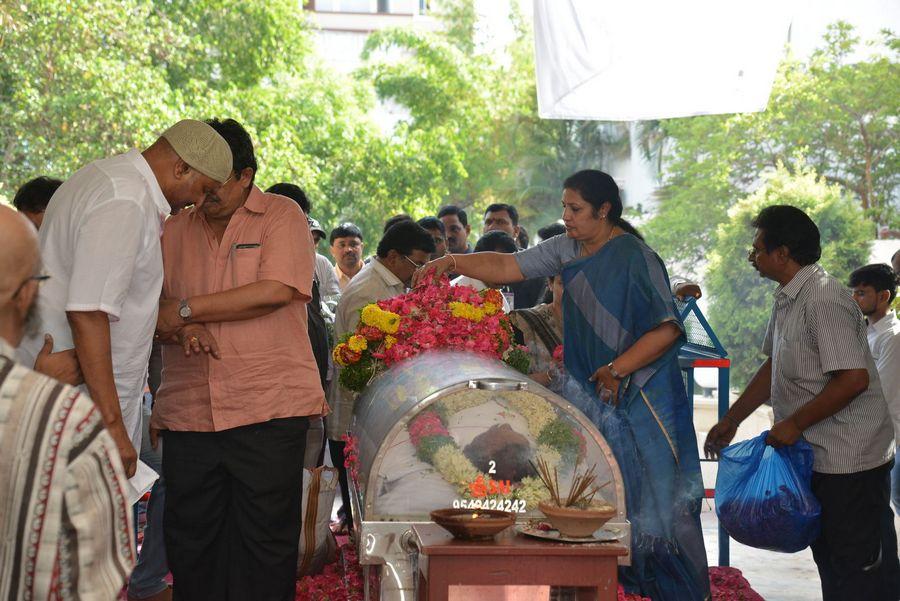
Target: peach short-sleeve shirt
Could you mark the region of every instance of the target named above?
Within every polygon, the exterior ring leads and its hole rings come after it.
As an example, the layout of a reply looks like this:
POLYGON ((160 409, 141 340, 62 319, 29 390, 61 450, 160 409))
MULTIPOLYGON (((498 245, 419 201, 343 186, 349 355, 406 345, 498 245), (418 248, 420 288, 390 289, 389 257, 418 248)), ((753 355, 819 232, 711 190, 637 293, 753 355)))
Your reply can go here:
POLYGON ((276 280, 295 289, 294 301, 269 314, 253 319, 206 324, 219 346, 221 358, 217 360, 204 355, 186 357, 178 344, 163 347, 162 382, 153 411, 152 424, 156 428, 185 431, 219 431, 278 418, 319 415, 328 412, 308 334, 306 304, 310 298, 314 266, 314 250, 305 214, 293 201, 280 195, 264 194, 254 185, 244 206, 235 211, 220 244, 200 211, 190 209, 168 219, 163 229, 162 248, 164 271, 163 298, 178 299, 224 291, 263 280, 276 280))

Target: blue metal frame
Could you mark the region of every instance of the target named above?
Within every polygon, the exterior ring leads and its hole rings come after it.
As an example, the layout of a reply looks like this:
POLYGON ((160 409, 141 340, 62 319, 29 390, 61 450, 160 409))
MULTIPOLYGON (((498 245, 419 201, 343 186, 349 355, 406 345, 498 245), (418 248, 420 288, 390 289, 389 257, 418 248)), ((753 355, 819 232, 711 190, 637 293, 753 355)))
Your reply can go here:
MULTIPOLYGON (((684 301, 676 303, 680 317, 684 322, 692 312, 706 333, 715 348, 696 348, 689 344, 685 345, 679 354, 679 362, 686 375, 686 388, 692 411, 695 385, 694 380, 695 361, 705 359, 726 359, 728 354, 697 305, 696 299, 690 298, 684 301)), ((730 381, 730 367, 718 367, 718 416, 721 421, 729 407, 730 381)), ((719 566, 730 566, 730 537, 720 524, 718 541, 719 553, 719 566)), ((715 461, 701 458, 702 462, 715 461)))

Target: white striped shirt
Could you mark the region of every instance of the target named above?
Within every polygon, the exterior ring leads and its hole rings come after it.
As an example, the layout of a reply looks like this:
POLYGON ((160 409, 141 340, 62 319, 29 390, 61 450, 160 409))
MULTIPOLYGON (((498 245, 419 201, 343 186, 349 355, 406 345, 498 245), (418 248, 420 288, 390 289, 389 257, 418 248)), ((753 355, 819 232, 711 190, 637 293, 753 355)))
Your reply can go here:
POLYGON ((134 535, 131 523, 131 509, 125 491, 127 483, 116 446, 104 427, 99 410, 90 398, 72 388, 14 362, 14 349, 0 338, 0 599, 23 601, 58 599, 77 599, 83 601, 111 601, 116 599, 134 563, 134 535))
POLYGON ((845 408, 805 430, 802 435, 814 448, 814 471, 832 474, 854 473, 878 467, 889 461, 894 453, 894 434, 878 375, 867 341, 865 320, 848 290, 816 263, 803 267, 788 284, 775 290, 775 301, 762 349, 772 360, 771 398, 776 421, 785 419, 819 395, 836 370, 868 369, 870 387, 851 401, 845 408))

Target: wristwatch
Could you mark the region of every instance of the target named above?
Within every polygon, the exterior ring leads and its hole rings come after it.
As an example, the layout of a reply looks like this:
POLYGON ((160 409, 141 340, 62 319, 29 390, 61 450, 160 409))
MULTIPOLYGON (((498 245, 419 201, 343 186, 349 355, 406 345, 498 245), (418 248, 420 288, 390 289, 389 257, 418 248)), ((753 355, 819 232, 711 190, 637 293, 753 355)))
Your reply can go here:
POLYGON ((180 299, 178 313, 182 320, 186 322, 191 320, 192 314, 192 310, 188 303, 188 299, 180 299))
POLYGON ((614 378, 618 380, 621 380, 625 377, 619 373, 615 368, 612 361, 607 365, 607 366, 611 374, 614 378))

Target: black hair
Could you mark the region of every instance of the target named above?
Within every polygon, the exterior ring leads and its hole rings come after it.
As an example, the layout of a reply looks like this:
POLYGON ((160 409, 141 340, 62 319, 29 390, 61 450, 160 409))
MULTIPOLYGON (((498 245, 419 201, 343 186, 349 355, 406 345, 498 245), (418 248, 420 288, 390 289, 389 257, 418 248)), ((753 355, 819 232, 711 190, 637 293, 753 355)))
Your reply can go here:
POLYGON ((356 237, 363 241, 363 234, 359 227, 350 222, 345 222, 340 224, 331 231, 329 238, 329 244, 333 245, 334 241, 339 238, 350 237, 356 237))
POLYGON ((444 225, 442 221, 438 218, 433 216, 429 216, 418 220, 417 224, 428 230, 434 230, 436 229, 440 231, 442 235, 446 235, 446 230, 444 225))
POLYGON ((818 227, 805 212, 798 208, 790 205, 774 205, 763 208, 751 222, 751 226, 762 231, 762 239, 768 253, 781 246, 785 246, 788 250, 790 257, 802 266, 813 264, 821 257, 820 235, 818 227))
POLYGON ((391 217, 385 221, 383 229, 383 233, 386 233, 388 229, 394 225, 401 222, 406 221, 413 221, 412 217, 405 213, 401 213, 391 217))
POLYGON ((224 138, 231 150, 233 158, 233 168, 237 177, 245 168, 251 168, 253 172, 252 182, 258 169, 258 165, 256 159, 252 141, 249 134, 242 125, 233 119, 226 119, 222 121, 215 119, 210 119, 205 122, 224 138))
POLYGON ((284 182, 274 184, 264 191, 267 193, 278 194, 290 198, 296 202, 308 217, 311 212, 311 207, 309 199, 302 188, 294 184, 284 182))
POLYGON ((466 211, 455 205, 446 205, 440 209, 437 215, 439 219, 445 216, 451 215, 455 215, 463 226, 467 226, 468 224, 466 211))
POLYGON ((560 223, 556 222, 540 228, 537 232, 542 241, 557 236, 566 232, 565 226, 560 223))
POLYGON ((502 203, 495 203, 488 206, 485 210, 484 214, 485 216, 489 213, 504 211, 507 212, 514 226, 518 226, 519 217, 517 209, 513 205, 502 203))
POLYGON ((23 184, 17 191, 13 199, 12 203, 15 208, 20 211, 26 211, 32 213, 41 213, 45 211, 50 199, 63 182, 61 180, 45 176, 39 176, 23 184))
POLYGON ((877 292, 888 290, 890 292, 889 301, 892 302, 896 296, 898 281, 898 277, 890 266, 886 264, 870 264, 857 269, 850 274, 849 283, 849 287, 870 286, 877 292))
POLYGON ((593 207, 593 215, 597 216, 602 205, 606 203, 611 204, 607 217, 613 225, 618 226, 626 232, 643 240, 643 236, 632 225, 622 218, 623 206, 619 188, 614 179, 608 174, 599 170, 587 169, 575 173, 567 178, 562 187, 578 192, 583 199, 593 207))
POLYGON ((518 247, 516 241, 504 231, 499 230, 495 230, 485 234, 479 238, 474 248, 474 252, 490 252, 513 253, 517 251, 518 247))
POLYGON ((420 250, 430 255, 435 252, 436 248, 431 234, 425 229, 411 220, 401 220, 390 227, 384 234, 377 247, 377 257, 386 258, 390 250, 394 250, 401 255, 408 256, 415 250, 420 250))
POLYGON ((529 234, 527 230, 524 226, 519 225, 519 232, 516 240, 520 248, 524 249, 528 248, 529 244, 529 234))

